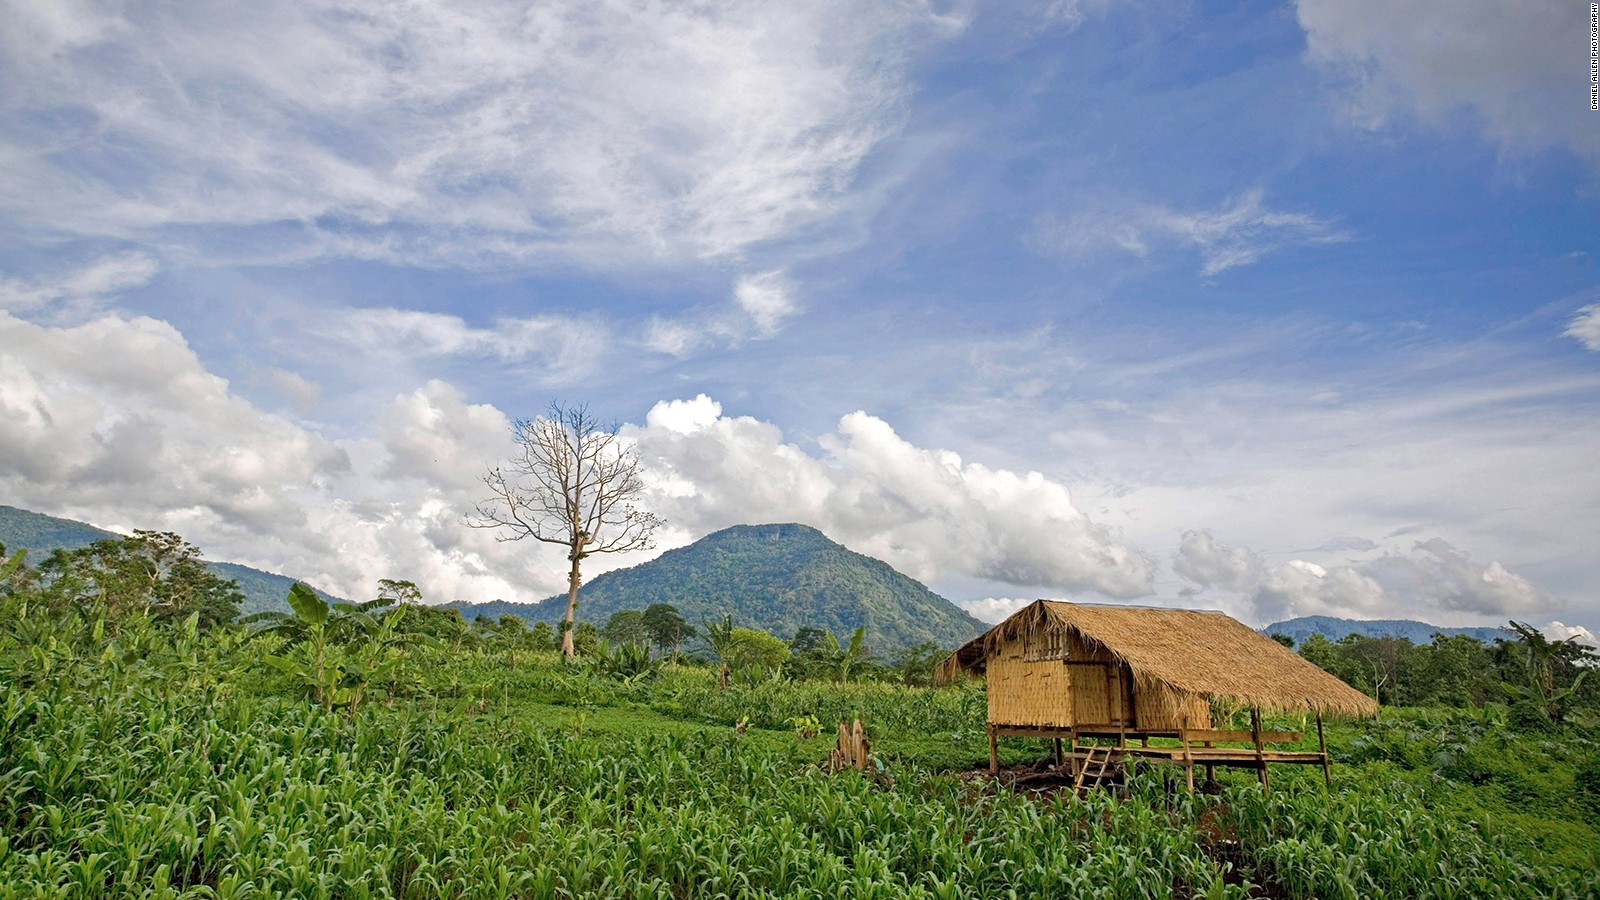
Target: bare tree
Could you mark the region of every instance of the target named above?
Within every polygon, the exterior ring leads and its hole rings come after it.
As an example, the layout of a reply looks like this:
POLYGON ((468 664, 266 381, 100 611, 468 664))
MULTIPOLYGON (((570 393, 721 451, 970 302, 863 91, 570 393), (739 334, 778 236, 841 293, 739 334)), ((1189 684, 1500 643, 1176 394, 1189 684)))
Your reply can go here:
POLYGON ((515 423, 516 455, 506 466, 491 468, 482 479, 492 496, 479 504, 468 525, 499 530, 500 541, 533 540, 566 546, 570 563, 568 598, 563 624, 562 650, 568 657, 574 656, 573 627, 581 578, 581 560, 592 554, 648 549, 659 518, 634 506, 644 488, 637 453, 620 442, 614 428, 608 429, 591 416, 586 405, 567 406, 554 402, 545 416, 515 423))

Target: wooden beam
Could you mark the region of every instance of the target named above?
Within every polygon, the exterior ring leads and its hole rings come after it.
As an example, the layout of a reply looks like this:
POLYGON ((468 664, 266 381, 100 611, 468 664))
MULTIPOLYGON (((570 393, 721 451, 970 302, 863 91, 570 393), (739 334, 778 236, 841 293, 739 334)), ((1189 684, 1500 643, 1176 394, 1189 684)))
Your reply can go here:
MULTIPOLYGON (((1190 739, 1196 742, 1251 742, 1255 740, 1256 731, 1246 730, 1189 729, 1190 739)), ((1294 731, 1260 731, 1260 738, 1265 743, 1299 743, 1303 737, 1302 732, 1294 731)))
POLYGON ((989 748, 989 766, 990 774, 998 777, 999 771, 998 749, 997 746, 998 732, 994 725, 990 725, 988 730, 989 748))

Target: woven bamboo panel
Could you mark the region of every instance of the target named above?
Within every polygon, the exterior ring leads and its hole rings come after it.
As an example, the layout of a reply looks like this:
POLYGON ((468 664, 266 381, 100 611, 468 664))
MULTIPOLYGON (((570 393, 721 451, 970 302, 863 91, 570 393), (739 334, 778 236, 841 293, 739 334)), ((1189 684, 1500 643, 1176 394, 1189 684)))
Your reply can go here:
POLYGON ((988 718, 991 723, 1055 726, 1065 727, 1073 724, 1070 680, 1065 666, 1060 659, 1028 660, 1034 648, 1024 646, 1024 641, 1014 640, 999 645, 990 660, 987 676, 988 718))
POLYGON ((1180 691, 1158 681, 1149 680, 1136 686, 1136 713, 1139 728, 1147 730, 1175 730, 1183 727, 1194 728, 1209 728, 1211 723, 1210 704, 1206 697, 1180 691))

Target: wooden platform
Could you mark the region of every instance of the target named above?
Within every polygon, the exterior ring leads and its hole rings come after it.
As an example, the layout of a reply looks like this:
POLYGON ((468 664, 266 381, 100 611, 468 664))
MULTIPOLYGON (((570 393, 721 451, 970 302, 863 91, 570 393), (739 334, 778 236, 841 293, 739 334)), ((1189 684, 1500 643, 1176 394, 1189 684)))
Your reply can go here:
POLYGON ((1070 765, 1075 776, 1091 765, 1105 766, 1107 758, 1119 764, 1126 758, 1138 758, 1158 763, 1184 766, 1189 789, 1194 789, 1194 767, 1203 766, 1208 781, 1213 780, 1215 766, 1256 770, 1264 789, 1270 789, 1269 764, 1321 765, 1326 781, 1331 782, 1331 769, 1321 717, 1317 718, 1318 751, 1272 750, 1268 744, 1301 743, 1302 732, 1266 731, 1261 728, 1259 711, 1253 710, 1251 730, 1187 729, 1153 731, 1131 728, 1122 724, 1090 724, 1068 727, 1039 726, 989 723, 990 773, 999 774, 998 738, 1004 736, 1034 737, 1053 741, 1056 765, 1070 765), (1175 740, 1177 745, 1150 746, 1151 739, 1175 740), (1109 747, 1093 742, 1114 741, 1109 747), (1249 744, 1244 747, 1217 744, 1249 744))

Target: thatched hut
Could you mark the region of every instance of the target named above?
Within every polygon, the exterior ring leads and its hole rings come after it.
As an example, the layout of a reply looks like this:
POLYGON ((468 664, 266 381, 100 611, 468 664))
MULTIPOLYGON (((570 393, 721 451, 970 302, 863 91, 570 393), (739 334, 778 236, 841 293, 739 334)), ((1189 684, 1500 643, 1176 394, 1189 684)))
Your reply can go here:
POLYGON ((1139 755, 1260 768, 1265 779, 1265 762, 1327 762, 1325 743, 1316 754, 1269 751, 1264 744, 1301 739, 1298 733, 1260 731, 1260 712, 1300 712, 1316 716, 1320 737, 1322 716, 1368 716, 1378 712, 1375 701, 1265 636, 1220 612, 1086 604, 1041 600, 1027 606, 956 651, 939 666, 938 677, 943 684, 965 672, 986 677, 992 770, 998 767, 994 741, 1000 735, 1028 735, 1057 738, 1071 738, 1076 762, 1081 737, 1115 737, 1118 749, 1126 749, 1128 739, 1140 739, 1139 755), (1252 710, 1252 732, 1224 732, 1211 729, 1213 700, 1252 710), (1183 753, 1146 752, 1151 737, 1178 737, 1183 753), (1253 750, 1242 756, 1214 744, 1250 741, 1253 750))

